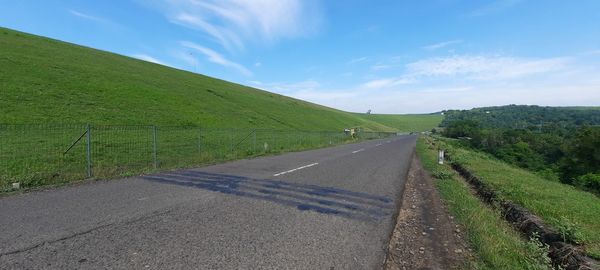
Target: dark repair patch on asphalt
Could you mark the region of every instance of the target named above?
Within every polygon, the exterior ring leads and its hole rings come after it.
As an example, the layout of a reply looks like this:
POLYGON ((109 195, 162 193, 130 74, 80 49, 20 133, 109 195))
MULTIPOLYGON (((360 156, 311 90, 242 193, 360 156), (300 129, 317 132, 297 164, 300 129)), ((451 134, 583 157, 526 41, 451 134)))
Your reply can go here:
POLYGON ((378 221, 394 212, 393 200, 384 196, 380 196, 330 187, 283 182, 278 180, 256 179, 240 176, 204 172, 188 170, 170 172, 144 176, 143 179, 155 182, 198 188, 225 194, 264 200, 296 208, 302 211, 312 211, 323 214, 334 215, 352 219, 371 221, 378 221))

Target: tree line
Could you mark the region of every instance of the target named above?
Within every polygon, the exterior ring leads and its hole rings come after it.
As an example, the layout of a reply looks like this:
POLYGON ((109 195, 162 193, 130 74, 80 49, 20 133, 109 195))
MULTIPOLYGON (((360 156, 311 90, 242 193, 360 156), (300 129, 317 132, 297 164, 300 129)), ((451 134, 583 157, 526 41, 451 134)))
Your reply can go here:
POLYGON ((507 162, 535 172, 547 179, 577 186, 600 194, 600 107, 550 107, 515 105, 479 108, 469 110, 459 110, 444 111, 446 116, 440 125, 443 129, 442 134, 447 137, 461 139, 461 143, 475 149, 487 152, 507 162))

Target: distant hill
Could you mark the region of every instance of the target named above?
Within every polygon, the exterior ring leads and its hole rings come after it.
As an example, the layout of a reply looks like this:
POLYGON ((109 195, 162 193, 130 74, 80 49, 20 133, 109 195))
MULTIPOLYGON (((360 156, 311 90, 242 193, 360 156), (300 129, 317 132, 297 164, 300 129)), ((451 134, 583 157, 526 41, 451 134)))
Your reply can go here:
POLYGON ((427 131, 438 126, 443 119, 445 117, 439 113, 431 114, 406 114, 402 115, 386 114, 357 114, 356 115, 364 119, 377 122, 401 131, 427 131))
POLYGON ((508 106, 487 107, 477 108, 469 110, 452 110, 444 111, 445 117, 440 126, 448 126, 449 123, 459 120, 472 120, 478 122, 482 128, 525 128, 548 125, 557 125, 562 127, 591 126, 595 126, 600 125, 600 107, 549 107, 525 105, 506 105, 508 106))
POLYGON ((7 29, 0 29, 0 123, 73 123, 120 124, 193 125, 211 128, 262 128, 288 130, 340 130, 346 127, 360 126, 368 130, 393 132, 394 128, 354 114, 233 83, 119 55, 7 29))

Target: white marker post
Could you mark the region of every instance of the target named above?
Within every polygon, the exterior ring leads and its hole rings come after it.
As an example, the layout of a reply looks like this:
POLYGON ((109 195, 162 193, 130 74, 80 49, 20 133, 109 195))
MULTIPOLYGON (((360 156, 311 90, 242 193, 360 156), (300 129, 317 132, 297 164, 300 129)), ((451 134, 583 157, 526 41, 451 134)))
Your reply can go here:
POLYGON ((438 160, 438 164, 443 165, 444 161, 444 150, 439 150, 438 160))

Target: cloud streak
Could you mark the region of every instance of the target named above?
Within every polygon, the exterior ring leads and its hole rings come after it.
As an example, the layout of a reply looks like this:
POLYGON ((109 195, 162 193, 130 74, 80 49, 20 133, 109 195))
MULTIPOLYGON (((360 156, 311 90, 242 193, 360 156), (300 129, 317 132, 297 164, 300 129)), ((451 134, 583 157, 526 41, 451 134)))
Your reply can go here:
POLYGON ((428 50, 435 50, 439 49, 453 45, 462 43, 464 41, 462 40, 449 40, 451 41, 446 41, 434 44, 428 45, 423 47, 423 49, 428 50))
POLYGON ((506 86, 475 85, 423 86, 406 89, 384 89, 375 94, 371 91, 366 91, 362 89, 348 89, 340 91, 321 89, 298 91, 285 94, 293 97, 351 112, 363 112, 371 108, 374 113, 429 113, 449 109, 468 109, 476 107, 512 104, 533 104, 547 106, 598 106, 594 101, 600 99, 599 83, 557 84, 517 84, 506 86))
POLYGON ((231 61, 227 59, 222 55, 213 50, 188 41, 181 41, 180 44, 185 47, 196 51, 206 56, 208 61, 225 67, 234 69, 241 73, 242 75, 247 76, 252 76, 253 74, 252 72, 242 65, 238 63, 231 61))
POLYGON ((365 57, 358 57, 360 58, 355 58, 348 61, 347 64, 350 65, 351 65, 361 62, 365 61, 369 58, 365 57))
POLYGON ((571 58, 564 57, 541 59, 534 59, 511 57, 495 56, 465 55, 459 56, 442 57, 428 58, 407 64, 407 68, 409 76, 464 76, 469 79, 491 80, 498 79, 516 78, 531 75, 545 73, 564 69, 569 62, 571 58))
POLYGON ((109 24, 113 23, 109 20, 99 17, 88 14, 74 10, 73 11, 72 9, 67 11, 72 15, 86 20, 93 21, 99 23, 109 24))
POLYGON ((132 54, 131 57, 145 61, 154 63, 162 65, 168 66, 168 65, 161 61, 151 56, 144 54, 132 54))
POLYGON ((386 88, 396 86, 407 84, 411 84, 415 82, 413 79, 406 77, 401 77, 399 78, 394 78, 380 79, 372 80, 367 82, 362 85, 363 88, 372 89, 386 88))
POLYGON ((471 12, 469 15, 473 17, 477 17, 484 16, 492 14, 497 13, 510 8, 520 3, 523 0, 495 0, 493 2, 479 8, 471 12))
POLYGON ((308 0, 256 0, 252 1, 240 0, 159 0, 157 7, 173 23, 203 32, 209 37, 229 51, 241 50, 245 49, 245 42, 249 40, 257 42, 271 43, 281 39, 301 37, 316 31, 319 25, 320 11, 316 1, 308 0))
POLYGON ((309 79, 304 81, 294 82, 285 82, 265 83, 258 81, 250 81, 249 83, 255 87, 266 90, 281 93, 294 93, 301 92, 314 91, 321 88, 321 84, 315 80, 309 79))
POLYGON ((432 112, 448 109, 468 109, 473 107, 512 104, 533 104, 553 106, 596 105, 595 101, 600 99, 600 81, 597 77, 598 69, 596 65, 587 63, 584 56, 541 58, 532 58, 497 55, 455 55, 444 57, 430 57, 407 63, 397 77, 389 77, 369 80, 354 87, 341 90, 327 89, 320 85, 307 89, 300 89, 283 93, 290 96, 348 111, 361 112, 371 109, 376 113, 421 113, 432 112))

